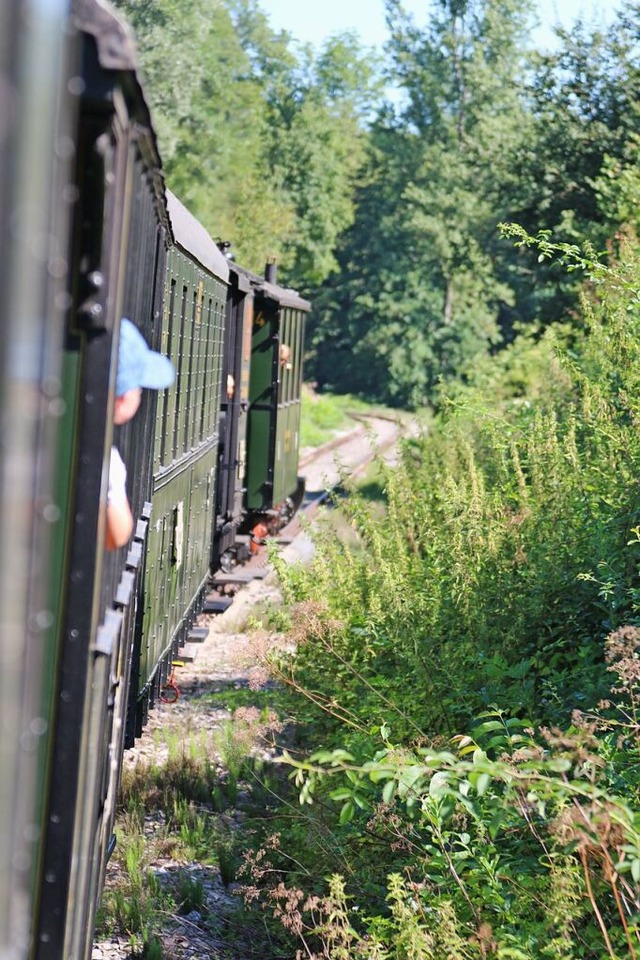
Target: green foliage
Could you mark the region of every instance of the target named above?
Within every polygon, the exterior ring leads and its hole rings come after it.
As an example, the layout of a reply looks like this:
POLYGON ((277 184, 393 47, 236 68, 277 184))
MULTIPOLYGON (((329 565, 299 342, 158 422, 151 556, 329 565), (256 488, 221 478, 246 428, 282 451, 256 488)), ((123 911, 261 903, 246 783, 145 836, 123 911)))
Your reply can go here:
MULTIPOLYGON (((482 940, 490 955, 528 957, 632 956, 636 935, 624 915, 633 915, 640 874, 640 823, 638 816, 637 738, 628 711, 639 674, 636 660, 632 685, 622 678, 629 701, 617 716, 601 712, 582 718, 565 734, 541 730, 538 742, 524 724, 495 711, 486 712, 471 736, 455 738, 449 749, 412 748, 386 742, 371 760, 357 766, 344 750, 318 752, 306 762, 295 762, 303 800, 317 794, 341 802, 343 813, 354 795, 373 815, 368 824, 381 841, 405 843, 404 875, 389 874, 387 899, 392 905, 390 916, 363 917, 361 928, 404 956, 437 957, 452 955, 478 957, 482 940), (608 759, 609 735, 615 731, 637 772, 627 779, 625 794, 612 792, 619 785, 608 759)), ((612 660, 638 650, 639 629, 611 639, 612 660)))
POLYGON ((351 414, 372 412, 372 407, 348 394, 338 396, 327 393, 319 394, 313 391, 310 387, 303 385, 301 400, 302 404, 300 434, 300 447, 318 447, 331 440, 341 432, 354 429, 355 424, 351 414))
POLYGON ((612 237, 626 223, 636 224, 637 166, 636 122, 640 100, 637 64, 637 11, 633 3, 612 26, 608 35, 590 34, 584 24, 559 34, 557 51, 546 55, 534 54, 528 45, 531 5, 523 0, 467 0, 434 4, 427 26, 420 30, 398 0, 386 4, 391 35, 387 63, 389 75, 405 94, 394 109, 382 110, 372 126, 365 170, 356 195, 356 220, 338 246, 339 276, 313 296, 316 309, 311 341, 314 377, 334 390, 346 389, 399 406, 414 407, 437 400, 440 380, 449 384, 483 362, 487 352, 511 341, 523 323, 538 328, 574 316, 580 283, 557 264, 503 243, 496 229, 498 221, 516 219, 533 233, 544 225, 570 244, 582 235, 591 235, 598 246, 613 248, 612 237))
POLYGON ((529 127, 517 83, 528 2, 513 0, 509 3, 488 2, 438 5, 425 32, 419 31, 397 1, 386 3, 390 31, 390 71, 407 95, 397 117, 382 116, 372 130, 366 173, 357 198, 357 220, 340 249, 341 277, 318 295, 319 318, 315 336, 317 378, 335 387, 351 382, 351 389, 398 406, 420 406, 431 396, 440 377, 448 378, 498 340, 497 316, 500 303, 510 299, 510 290, 497 275, 495 225, 513 176, 511 165, 529 127))
POLYGON ((173 908, 174 902, 171 896, 161 890, 154 874, 149 865, 149 856, 139 827, 134 816, 128 820, 128 829, 117 829, 117 856, 123 868, 123 878, 117 887, 108 886, 104 892, 98 919, 98 931, 119 930, 128 936, 134 950, 144 957, 160 959, 163 952, 156 936, 159 926, 158 916, 160 911, 173 908))
POLYGON ((374 70, 351 36, 331 38, 317 55, 307 50, 295 55, 288 34, 274 32, 255 0, 117 0, 136 31, 168 184, 213 235, 232 242, 238 261, 260 273, 268 256, 277 258, 297 284, 321 283, 335 266, 333 252, 337 237, 353 220, 353 184, 361 161, 363 132, 361 118, 375 86, 374 70))
MULTIPOLYGON (((394 729, 403 734, 452 730, 484 706, 496 702, 531 716, 563 721, 573 709, 596 701, 603 693, 600 639, 611 629, 637 618, 637 545, 629 542, 638 507, 637 478, 640 450, 636 434, 639 358, 634 256, 611 272, 592 264, 591 280, 606 303, 604 312, 585 301, 586 341, 552 357, 549 342, 515 344, 510 354, 536 358, 539 402, 520 396, 507 399, 506 384, 516 385, 500 358, 485 401, 478 403, 478 386, 466 394, 459 390, 451 407, 428 436, 405 445, 403 469, 383 470, 387 509, 379 520, 356 495, 342 507, 359 539, 361 550, 353 554, 331 532, 319 538, 317 557, 308 575, 296 572, 291 591, 308 602, 299 614, 298 632, 302 638, 297 655, 285 671, 300 671, 319 702, 333 703, 336 674, 343 686, 340 708, 360 730, 389 718, 384 696, 395 705, 394 729), (327 673, 325 659, 336 665, 327 673), (408 691, 403 678, 413 678, 408 691), (503 393, 502 408, 494 402, 503 393)), ((579 266, 586 264, 584 253, 562 244, 561 254, 579 266)), ((540 255, 546 256, 554 245, 543 238, 540 255)))
MULTIPOLYGON (((258 764, 250 761, 251 746, 259 732, 258 719, 266 726, 270 718, 238 705, 236 722, 229 720, 214 734, 191 736, 185 741, 174 734, 158 735, 158 749, 166 748, 163 762, 142 762, 124 771, 121 789, 120 810, 116 829, 118 841, 114 853, 115 876, 110 878, 105 889, 97 923, 98 938, 115 932, 128 937, 137 956, 162 958, 161 932, 166 929, 168 918, 196 911, 209 921, 202 872, 195 873, 185 862, 196 861, 213 875, 218 871, 222 882, 228 886, 235 879, 239 843, 227 811, 237 803, 240 777, 255 777, 258 764), (170 870, 157 871, 158 861, 171 862, 170 870)), ((210 705, 203 701, 202 709, 210 709, 210 705)))
POLYGON ((638 732, 640 640, 638 565, 640 374, 639 254, 625 243, 615 266, 603 267, 591 250, 509 226, 504 233, 544 260, 557 258, 585 282, 581 318, 559 337, 524 338, 468 376, 427 435, 405 443, 402 464, 386 471, 384 518, 355 495, 342 506, 359 539, 359 550, 337 541, 333 530, 319 536, 312 569, 281 570, 287 599, 294 603, 291 652, 272 657, 275 673, 299 695, 308 760, 290 752, 303 817, 323 827, 322 842, 301 841, 285 819, 280 844, 297 859, 293 867, 278 852, 264 853, 263 867, 279 887, 266 883, 262 897, 274 908, 296 889, 296 929, 329 953, 333 936, 347 956, 548 958, 574 960, 635 956, 640 875, 640 762, 638 732), (318 887, 319 874, 340 874, 342 886, 318 887))
POLYGON ((289 35, 273 31, 257 0, 117 0, 136 30, 169 185, 215 236, 232 242, 239 261, 260 273, 267 255, 280 260, 282 280, 306 291, 314 300, 307 369, 322 387, 412 409, 438 400, 440 382, 453 383, 512 337, 522 324, 542 327, 573 316, 580 284, 553 261, 540 261, 524 247, 517 250, 499 238, 496 223, 515 219, 533 233, 544 223, 568 243, 585 234, 613 252, 615 232, 637 220, 638 13, 633 3, 623 10, 606 35, 582 25, 559 33, 555 52, 541 55, 530 50, 531 0, 444 0, 433 5, 428 25, 420 31, 398 0, 385 3, 390 39, 383 64, 370 58, 349 34, 331 38, 318 50, 296 47, 289 35), (393 104, 385 103, 382 76, 402 93, 393 104))

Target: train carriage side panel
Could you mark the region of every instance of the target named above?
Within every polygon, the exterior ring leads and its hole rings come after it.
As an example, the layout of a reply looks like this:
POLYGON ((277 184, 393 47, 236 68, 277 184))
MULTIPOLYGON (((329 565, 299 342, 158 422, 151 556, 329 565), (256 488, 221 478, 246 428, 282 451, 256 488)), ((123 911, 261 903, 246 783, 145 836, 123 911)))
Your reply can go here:
MULTIPOLYGON (((115 441, 127 467, 127 485, 135 526, 132 542, 120 550, 106 555, 111 576, 103 578, 103 598, 107 614, 101 630, 109 632, 122 619, 119 641, 113 652, 108 693, 108 711, 101 733, 95 735, 104 758, 104 774, 98 797, 100 822, 97 827, 93 862, 101 864, 101 875, 96 888, 101 889, 109 850, 113 843, 113 830, 129 706, 129 691, 132 672, 138 655, 142 616, 140 597, 143 580, 150 513, 153 455, 153 427, 158 396, 157 391, 143 390, 141 406, 133 420, 115 431, 115 441)), ((162 188, 151 131, 138 125, 133 136, 134 164, 126 276, 122 312, 135 322, 152 348, 160 349, 161 308, 168 222, 160 197, 162 188)))
POLYGON ((278 481, 276 485, 276 498, 278 502, 291 495, 298 485, 299 436, 300 428, 302 371, 305 318, 305 311, 292 307, 288 307, 283 310, 285 316, 284 335, 281 341, 288 349, 289 360, 281 363, 281 377, 279 406, 282 416, 276 438, 277 449, 281 451, 280 459, 277 456, 278 481))
MULTIPOLYGON (((146 206, 135 199, 142 174, 140 125, 149 131, 149 115, 135 73, 135 56, 128 30, 106 4, 92 0, 76 0, 75 21, 83 36, 82 82, 74 84, 82 93, 76 162, 77 203, 71 258, 71 308, 65 365, 67 450, 69 469, 74 476, 67 527, 66 585, 60 629, 59 672, 52 769, 47 801, 47 833, 44 845, 36 954, 38 960, 68 956, 80 959, 89 955, 94 914, 114 809, 121 736, 118 722, 125 710, 121 687, 125 687, 130 637, 135 614, 136 549, 104 558, 105 498, 112 431, 113 389, 117 359, 117 336, 126 285, 129 229, 134 234, 146 259, 155 262, 156 225, 150 211, 163 190, 155 171, 147 181, 152 197, 146 206)), ((150 131, 152 162, 157 166, 153 135, 150 131)))
POLYGON ((252 331, 248 434, 247 475, 247 491, 246 500, 248 510, 258 512, 271 509, 275 502, 273 497, 275 437, 277 410, 277 381, 278 371, 277 350, 278 314, 275 303, 255 295, 252 331))
POLYGON ((262 281, 256 288, 252 340, 251 383, 248 430, 247 508, 250 514, 249 525, 259 513, 287 512, 292 506, 297 506, 302 495, 302 487, 297 475, 299 448, 299 432, 303 334, 305 317, 311 305, 293 291, 262 281))
POLYGON ((216 500, 216 512, 212 554, 212 569, 229 569, 238 561, 248 557, 247 545, 238 541, 238 533, 244 517, 245 503, 247 416, 249 404, 249 379, 251 359, 251 330, 253 314, 253 291, 250 274, 230 263, 230 283, 228 294, 222 373, 220 415, 220 437, 216 500))
POLYGON ((221 386, 222 351, 229 270, 227 262, 202 227, 169 191, 168 203, 175 246, 169 250, 165 279, 162 338, 163 350, 171 356, 177 371, 176 382, 162 397, 157 407, 151 520, 144 597, 144 616, 139 675, 137 682, 134 731, 129 731, 128 740, 140 729, 170 669, 171 662, 199 610, 209 574, 211 533, 215 508, 215 480, 218 451, 218 414, 221 386))
POLYGON ((64 515, 70 476, 57 468, 63 400, 61 395, 62 355, 67 305, 68 257, 67 242, 72 203, 71 184, 72 153, 67 148, 72 144, 76 97, 70 93, 69 82, 76 73, 77 38, 67 32, 68 1, 53 0, 46 7, 9 0, 0 8, 0 82, 4 95, 3 135, 0 139, 0 377, 0 598, 0 723, 3 734, 0 746, 0 955, 22 960, 28 955, 38 865, 47 747, 50 739, 58 596, 63 575, 64 515))

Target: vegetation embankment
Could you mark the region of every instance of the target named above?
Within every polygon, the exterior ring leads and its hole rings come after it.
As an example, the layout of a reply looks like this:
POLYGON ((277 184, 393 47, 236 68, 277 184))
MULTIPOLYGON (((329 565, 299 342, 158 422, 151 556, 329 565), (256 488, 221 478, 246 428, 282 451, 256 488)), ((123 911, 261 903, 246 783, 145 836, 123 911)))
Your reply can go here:
POLYGON ((267 832, 278 836, 246 862, 256 881, 252 889, 300 939, 302 955, 329 957, 389 957, 620 958, 638 955, 637 913, 640 872, 638 709, 640 626, 638 619, 640 349, 638 259, 629 246, 611 271, 594 264, 573 248, 552 249, 543 236, 541 255, 556 254, 589 273, 580 322, 536 340, 523 338, 477 374, 481 386, 459 388, 427 437, 405 443, 403 465, 384 474, 385 516, 356 495, 340 505, 357 534, 356 548, 336 539, 333 528, 319 538, 312 568, 280 571, 293 612, 288 651, 271 654, 272 670, 295 695, 299 748, 288 750, 302 804, 299 816, 275 817, 267 832))

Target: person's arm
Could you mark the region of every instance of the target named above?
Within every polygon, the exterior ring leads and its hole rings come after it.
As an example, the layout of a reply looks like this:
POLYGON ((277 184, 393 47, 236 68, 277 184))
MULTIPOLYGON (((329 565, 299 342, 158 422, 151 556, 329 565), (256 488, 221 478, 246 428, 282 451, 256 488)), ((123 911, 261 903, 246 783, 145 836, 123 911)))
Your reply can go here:
POLYGON ((130 508, 128 504, 107 505, 106 520, 106 537, 105 544, 107 550, 115 550, 127 544, 130 539, 133 532, 134 519, 130 508))
POLYGON ((115 550, 127 544, 133 532, 134 520, 126 493, 126 468, 115 446, 111 451, 106 516, 106 530, 105 545, 107 550, 115 550))

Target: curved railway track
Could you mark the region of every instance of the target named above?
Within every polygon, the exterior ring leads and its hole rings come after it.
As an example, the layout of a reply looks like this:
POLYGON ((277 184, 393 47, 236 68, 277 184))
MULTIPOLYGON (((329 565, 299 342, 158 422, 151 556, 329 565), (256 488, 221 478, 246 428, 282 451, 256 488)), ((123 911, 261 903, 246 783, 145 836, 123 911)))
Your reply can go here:
MULTIPOLYGON (((388 460, 392 457, 402 430, 397 419, 376 415, 359 415, 353 419, 359 422, 354 429, 309 452, 301 461, 301 472, 306 480, 306 493, 299 511, 278 535, 278 543, 282 546, 285 559, 294 562, 310 558, 313 551, 312 544, 302 531, 302 518, 309 522, 331 495, 332 491, 348 477, 354 478, 362 475, 378 455, 388 460)), ((188 635, 186 643, 177 656, 177 685, 179 690, 181 666, 195 660, 209 635, 211 615, 233 623, 241 614, 238 609, 257 603, 267 594, 273 593, 275 576, 269 567, 265 549, 260 549, 245 563, 228 573, 219 572, 211 578, 211 589, 204 604, 203 613, 188 635)), ((172 683, 163 702, 172 702, 176 694, 172 683)))

